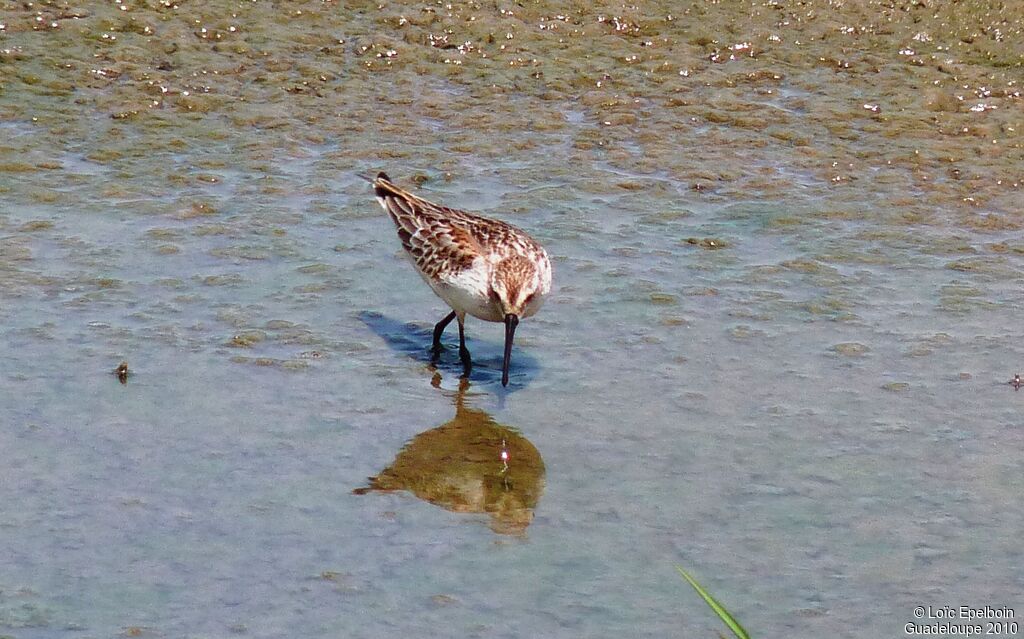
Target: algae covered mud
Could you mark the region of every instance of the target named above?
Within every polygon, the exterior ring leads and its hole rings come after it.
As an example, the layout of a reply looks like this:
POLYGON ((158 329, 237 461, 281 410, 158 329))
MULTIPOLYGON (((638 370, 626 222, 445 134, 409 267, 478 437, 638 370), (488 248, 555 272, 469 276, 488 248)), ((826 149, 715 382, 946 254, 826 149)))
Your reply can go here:
POLYGON ((897 636, 920 606, 1020 607, 1021 396, 1007 382, 1024 367, 1020 312, 1024 288, 1022 105, 1024 9, 1011 2, 378 3, 300 2, 0 2, 0 446, 5 460, 0 475, 0 634, 23 638, 70 636, 390 636, 411 632, 454 637, 715 636, 718 623, 672 568, 681 562, 756 636, 897 636), (516 368, 507 393, 499 390, 500 332, 470 326, 475 374, 460 388, 455 353, 442 358, 439 381, 428 365, 429 329, 445 312, 396 251, 392 230, 357 173, 379 169, 437 201, 511 221, 541 241, 554 261, 555 288, 543 311, 517 332, 516 368), (127 360, 127 384, 110 373, 127 360))

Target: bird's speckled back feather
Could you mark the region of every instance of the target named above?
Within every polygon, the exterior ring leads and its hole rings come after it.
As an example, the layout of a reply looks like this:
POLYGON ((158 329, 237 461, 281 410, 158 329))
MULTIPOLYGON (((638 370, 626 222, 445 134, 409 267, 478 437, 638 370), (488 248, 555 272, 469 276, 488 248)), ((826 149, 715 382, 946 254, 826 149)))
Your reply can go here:
POLYGON ((414 195, 392 183, 386 174, 380 173, 373 181, 375 193, 395 225, 401 242, 421 272, 430 277, 437 277, 439 270, 445 269, 456 272, 472 267, 474 259, 482 257, 492 264, 516 255, 541 256, 546 264, 548 260, 545 250, 523 231, 507 223, 435 204, 414 195))

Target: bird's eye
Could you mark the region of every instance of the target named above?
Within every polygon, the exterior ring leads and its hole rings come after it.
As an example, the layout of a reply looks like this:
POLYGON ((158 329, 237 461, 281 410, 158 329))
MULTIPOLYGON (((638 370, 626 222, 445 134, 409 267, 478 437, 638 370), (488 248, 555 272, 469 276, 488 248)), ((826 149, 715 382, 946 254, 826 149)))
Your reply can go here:
POLYGON ((535 293, 530 293, 525 299, 523 303, 524 306, 529 305, 533 300, 535 296, 535 293))

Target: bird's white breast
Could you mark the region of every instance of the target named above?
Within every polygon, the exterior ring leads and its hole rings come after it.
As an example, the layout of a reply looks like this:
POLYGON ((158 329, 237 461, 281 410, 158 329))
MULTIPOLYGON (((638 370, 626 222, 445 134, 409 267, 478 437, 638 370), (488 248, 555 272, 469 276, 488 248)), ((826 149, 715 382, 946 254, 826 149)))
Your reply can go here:
POLYGON ((458 312, 465 313, 485 321, 500 322, 504 320, 500 306, 490 295, 490 272, 487 262, 479 256, 474 262, 472 267, 458 271, 440 272, 437 279, 424 276, 424 278, 437 295, 458 312))

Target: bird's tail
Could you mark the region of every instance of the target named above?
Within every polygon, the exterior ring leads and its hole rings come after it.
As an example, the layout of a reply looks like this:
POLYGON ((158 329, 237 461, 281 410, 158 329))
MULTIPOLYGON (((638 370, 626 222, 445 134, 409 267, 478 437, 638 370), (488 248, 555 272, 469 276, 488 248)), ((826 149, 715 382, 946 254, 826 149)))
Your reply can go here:
POLYGON ((357 177, 365 180, 373 185, 376 197, 381 198, 389 196, 397 196, 404 197, 409 195, 405 191, 393 184, 389 176, 384 172, 380 172, 374 177, 364 173, 356 173, 357 177))
POLYGON ((388 175, 383 172, 379 172, 376 177, 370 175, 366 173, 356 173, 355 175, 360 178, 366 181, 371 183, 375 183, 379 180, 383 180, 390 183, 391 181, 388 175))
POLYGON ((371 183, 374 189, 376 198, 395 225, 400 239, 408 251, 410 247, 410 238, 419 229, 419 224, 415 218, 414 212, 420 210, 420 200, 413 195, 393 184, 386 173, 380 172, 373 178, 362 174, 358 175, 371 183))
POLYGON ((370 181, 374 189, 376 198, 381 205, 392 217, 408 215, 414 211, 420 210, 427 203, 404 189, 394 184, 386 173, 380 171, 374 179, 364 175, 359 176, 370 181))

